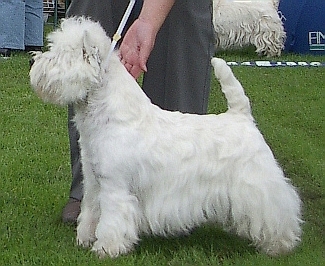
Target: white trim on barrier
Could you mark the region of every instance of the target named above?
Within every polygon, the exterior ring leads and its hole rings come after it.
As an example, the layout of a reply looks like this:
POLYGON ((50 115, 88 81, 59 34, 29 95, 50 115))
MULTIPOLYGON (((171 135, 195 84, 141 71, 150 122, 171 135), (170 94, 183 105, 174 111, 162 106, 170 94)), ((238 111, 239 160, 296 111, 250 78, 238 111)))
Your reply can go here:
POLYGON ((239 62, 233 61, 229 61, 226 63, 230 66, 244 66, 263 67, 323 67, 325 66, 325 62, 311 61, 313 62, 299 61, 249 61, 239 62))

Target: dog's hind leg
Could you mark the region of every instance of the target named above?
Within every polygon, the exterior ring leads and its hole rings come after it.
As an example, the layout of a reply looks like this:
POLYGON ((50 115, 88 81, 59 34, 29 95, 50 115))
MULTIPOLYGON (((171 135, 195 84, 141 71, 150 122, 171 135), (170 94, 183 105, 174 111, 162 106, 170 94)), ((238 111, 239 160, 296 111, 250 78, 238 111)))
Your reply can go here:
POLYGON ((267 164, 264 157, 259 159, 264 162, 257 164, 252 164, 241 172, 238 184, 230 188, 229 197, 231 200, 231 213, 234 232, 235 230, 238 235, 249 238, 257 248, 270 255, 277 255, 289 252, 298 244, 300 240, 301 230, 300 226, 301 222, 300 212, 301 204, 298 194, 293 187, 284 177, 281 169, 275 165, 275 162, 267 164), (264 164, 266 167, 259 167, 264 164))
POLYGON ((84 194, 81 205, 81 212, 78 218, 77 237, 77 244, 86 247, 90 247, 95 240, 96 240, 95 231, 96 230, 100 214, 99 203, 97 196, 99 192, 99 185, 91 169, 91 166, 84 162, 83 163, 83 176, 84 174, 83 186, 84 194))
POLYGON ((108 255, 111 257, 117 257, 118 255, 128 253, 139 240, 138 235, 141 213, 140 209, 138 205, 138 200, 135 196, 130 194, 128 190, 127 185, 123 184, 117 180, 111 180, 108 178, 102 177, 98 179, 100 185, 100 191, 98 195, 100 203, 100 209, 101 215, 96 230, 96 236, 97 240, 94 244, 92 250, 96 252, 101 257, 108 255))

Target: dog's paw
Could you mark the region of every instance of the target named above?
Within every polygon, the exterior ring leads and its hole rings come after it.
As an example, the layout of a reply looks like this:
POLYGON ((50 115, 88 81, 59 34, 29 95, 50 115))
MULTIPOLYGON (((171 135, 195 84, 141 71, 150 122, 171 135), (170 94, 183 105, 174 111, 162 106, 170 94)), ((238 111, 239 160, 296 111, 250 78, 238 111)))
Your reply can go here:
POLYGON ((94 252, 100 257, 98 258, 103 258, 107 256, 107 255, 111 257, 111 258, 115 258, 121 255, 129 253, 133 248, 133 244, 131 243, 115 243, 111 241, 108 242, 102 241, 97 240, 93 245, 92 250, 94 252))
POLYGON ((90 216, 92 215, 85 216, 85 211, 83 214, 82 212, 78 218, 77 235, 77 245, 85 247, 91 247, 92 245, 97 239, 95 232, 97 224, 97 221, 92 219, 94 218, 90 216))
POLYGON ((87 248, 92 247, 93 244, 97 239, 94 235, 92 236, 78 232, 77 235, 77 241, 76 239, 77 245, 87 248))

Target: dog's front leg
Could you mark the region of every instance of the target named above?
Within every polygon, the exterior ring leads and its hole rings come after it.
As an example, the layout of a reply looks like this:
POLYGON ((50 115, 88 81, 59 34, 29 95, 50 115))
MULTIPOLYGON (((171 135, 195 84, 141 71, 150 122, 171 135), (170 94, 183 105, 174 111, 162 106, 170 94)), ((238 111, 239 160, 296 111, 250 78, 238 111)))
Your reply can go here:
POLYGON ((90 164, 83 162, 83 173, 84 177, 83 184, 84 196, 81 205, 81 212, 78 218, 77 237, 77 244, 85 247, 89 247, 96 241, 95 230, 96 230, 100 214, 100 211, 98 198, 99 188, 99 184, 94 175, 90 164))
POLYGON ((129 192, 127 187, 119 182, 110 180, 104 177, 98 179, 100 184, 100 192, 98 196, 100 203, 100 218, 96 230, 96 236, 97 240, 94 244, 92 250, 96 252, 101 257, 108 255, 111 257, 117 257, 118 255, 128 253, 138 241, 139 226, 141 218, 141 212, 139 207, 137 198, 129 192))

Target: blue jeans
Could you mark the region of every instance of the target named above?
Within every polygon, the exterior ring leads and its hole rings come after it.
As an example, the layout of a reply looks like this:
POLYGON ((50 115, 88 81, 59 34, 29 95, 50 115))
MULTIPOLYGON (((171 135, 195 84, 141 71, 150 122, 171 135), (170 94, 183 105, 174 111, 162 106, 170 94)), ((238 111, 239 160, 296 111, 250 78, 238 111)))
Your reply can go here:
POLYGON ((44 23, 43 16, 43 0, 0 0, 0 48, 16 49, 23 50, 25 49, 25 46, 43 46, 43 27, 44 23))

